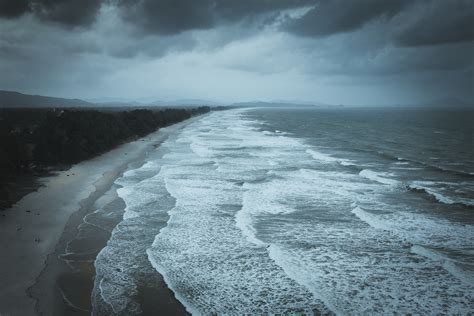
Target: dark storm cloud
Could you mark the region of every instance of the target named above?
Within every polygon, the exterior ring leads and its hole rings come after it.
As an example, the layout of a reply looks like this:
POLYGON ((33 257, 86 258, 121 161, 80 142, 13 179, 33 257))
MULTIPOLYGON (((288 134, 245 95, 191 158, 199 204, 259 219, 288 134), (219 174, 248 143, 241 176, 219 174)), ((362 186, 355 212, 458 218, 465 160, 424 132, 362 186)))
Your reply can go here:
POLYGON ((470 0, 452 0, 448 1, 442 1, 422 2, 418 14, 412 18, 410 22, 396 35, 395 42, 401 46, 419 46, 470 41, 474 40, 474 1, 470 0))
POLYGON ((470 41, 474 40, 474 0, 451 0, 447 1, 441 0, 402 0, 394 1, 360 0, 347 1, 341 0, 320 0, 315 7, 299 18, 289 19, 283 27, 286 31, 299 35, 311 37, 324 37, 336 34, 355 31, 361 28, 369 22, 385 19, 385 24, 396 30, 386 36, 399 47, 419 46, 470 41), (396 17, 393 21, 389 19, 396 17))
POLYGON ((139 26, 146 32, 164 35, 171 35, 190 30, 199 29, 208 29, 221 24, 236 22, 285 9, 296 8, 309 3, 314 3, 314 0, 243 0, 239 1, 217 0, 137 0, 119 0, 118 5, 122 10, 123 17, 129 22, 139 26))
POLYGON ((42 20, 56 22, 63 25, 72 27, 77 26, 89 25, 94 22, 101 5, 104 2, 101 0, 0 0, 0 17, 7 18, 12 18, 20 16, 27 13, 31 13, 42 20))
POLYGON ((351 1, 339 0, 321 0, 318 4, 299 19, 292 19, 284 26, 288 31, 300 35, 316 37, 322 37, 345 32, 353 31, 361 27, 368 22, 380 18, 390 18, 398 13, 412 1, 408 0, 387 1, 373 0, 355 0, 351 1))
POLYGON ((69 26, 88 25, 95 21, 95 18, 103 1, 99 0, 41 0, 39 1, 33 1, 33 10, 39 17, 46 20, 60 23, 69 26))
POLYGON ((30 1, 28 0, 0 0, 0 17, 7 18, 13 18, 21 15, 29 11, 30 7, 30 1))
POLYGON ((194 0, 163 0, 159 1, 147 0, 121 0, 118 4, 122 11, 123 17, 129 22, 139 26, 147 32, 152 33, 167 35, 175 34, 184 31, 194 29, 205 29, 213 26, 213 18, 210 8, 210 1, 194 0))
POLYGON ((388 98, 383 93, 408 101, 412 98, 431 98, 435 95, 457 95, 468 100, 474 99, 472 86, 474 78, 474 41, 473 0, 95 0, 0 0, 0 74, 0 88, 49 95, 95 97, 119 94, 123 97, 184 98, 202 98, 213 94, 222 100, 240 99, 274 99, 277 94, 282 98, 297 96, 308 100, 314 98, 325 102, 372 103, 388 98))

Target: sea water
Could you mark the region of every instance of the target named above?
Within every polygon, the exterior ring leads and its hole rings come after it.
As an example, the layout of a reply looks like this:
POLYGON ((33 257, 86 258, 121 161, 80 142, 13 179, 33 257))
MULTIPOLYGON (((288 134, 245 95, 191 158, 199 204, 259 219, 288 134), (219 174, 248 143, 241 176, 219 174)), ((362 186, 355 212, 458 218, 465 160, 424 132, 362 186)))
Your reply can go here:
POLYGON ((96 260, 95 311, 111 310, 119 314, 140 314, 141 310, 136 298, 142 270, 151 266, 161 274, 180 302, 193 314, 365 314, 369 313, 468 314, 474 310, 474 192, 473 113, 465 112, 395 109, 349 109, 329 110, 306 108, 294 109, 237 109, 213 112, 190 124, 163 143, 141 168, 129 171, 117 182, 119 195, 127 204, 122 222, 115 228, 110 241, 96 260))

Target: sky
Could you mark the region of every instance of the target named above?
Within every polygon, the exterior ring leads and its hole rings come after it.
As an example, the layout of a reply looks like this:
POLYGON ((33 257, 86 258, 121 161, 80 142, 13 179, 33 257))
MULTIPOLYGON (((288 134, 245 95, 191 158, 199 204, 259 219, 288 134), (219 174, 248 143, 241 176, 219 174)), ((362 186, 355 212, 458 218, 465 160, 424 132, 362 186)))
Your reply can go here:
POLYGON ((180 0, 0 0, 0 90, 10 90, 33 94, 94 100, 135 100, 139 101, 201 99, 223 103, 278 100, 356 105, 381 105, 412 104, 442 98, 459 98, 469 102, 474 102, 474 0, 180 0))

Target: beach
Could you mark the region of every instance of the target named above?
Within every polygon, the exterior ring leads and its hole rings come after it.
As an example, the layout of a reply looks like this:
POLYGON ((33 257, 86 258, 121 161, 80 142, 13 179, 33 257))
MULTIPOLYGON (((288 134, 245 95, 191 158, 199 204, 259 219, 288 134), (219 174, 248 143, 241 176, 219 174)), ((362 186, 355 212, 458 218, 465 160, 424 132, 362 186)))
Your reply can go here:
MULTIPOLYGON (((124 144, 106 153, 92 159, 74 165, 68 170, 58 172, 53 176, 39 179, 43 186, 36 191, 25 196, 12 207, 4 212, 4 216, 0 217, 0 246, 4 254, 0 262, 0 315, 27 315, 42 314, 46 315, 70 313, 81 314, 90 314, 87 305, 88 297, 82 297, 91 290, 93 273, 93 258, 77 261, 81 263, 81 268, 71 266, 67 260, 58 260, 59 255, 64 254, 69 243, 77 234, 85 216, 95 211, 97 207, 105 206, 112 207, 121 207, 115 191, 114 181, 128 169, 138 167, 144 163, 148 152, 156 147, 170 135, 197 118, 193 118, 159 130, 138 140, 124 144), (58 280, 62 283, 77 285, 73 286, 59 287, 72 289, 73 293, 58 292, 58 280), (69 297, 82 301, 83 305, 75 306, 74 302, 67 301, 69 297), (79 272, 70 274, 73 269, 79 272)), ((170 309, 183 310, 172 294, 163 283, 160 299, 170 309)), ((93 245, 97 252, 107 241, 107 234, 93 234, 84 246, 93 245)), ((149 291, 143 290, 141 296, 151 295, 149 291)))

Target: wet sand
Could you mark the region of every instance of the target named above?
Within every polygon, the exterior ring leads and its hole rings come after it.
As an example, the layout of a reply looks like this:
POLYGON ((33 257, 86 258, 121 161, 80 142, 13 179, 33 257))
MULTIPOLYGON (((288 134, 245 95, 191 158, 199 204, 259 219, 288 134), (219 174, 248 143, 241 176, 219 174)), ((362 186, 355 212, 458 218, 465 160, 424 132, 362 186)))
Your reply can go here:
MULTIPOLYGON (((112 203, 120 203, 115 193, 114 182, 126 169, 137 167, 143 163, 149 150, 157 146, 171 134, 191 122, 195 118, 162 129, 143 138, 123 145, 98 157, 76 164, 66 171, 60 171, 57 175, 41 179, 44 186, 37 191, 27 195, 12 207, 4 212, 5 216, 0 218, 0 244, 3 254, 0 260, 0 315, 32 315, 36 314, 51 315, 90 315, 90 292, 93 282, 94 269, 93 261, 97 252, 105 245, 108 239, 107 232, 87 231, 90 238, 82 245, 75 246, 84 248, 80 258, 73 259, 75 265, 68 264, 72 260, 65 260, 66 248, 76 237, 85 216, 93 212, 99 207, 118 207, 112 203)), ((161 307, 172 314, 184 314, 184 309, 164 283, 160 275, 156 273, 156 282, 161 282, 160 286, 143 286, 140 291, 140 299, 143 303, 144 311, 158 311, 161 307)))

